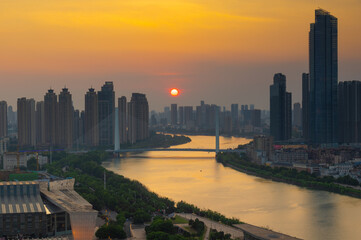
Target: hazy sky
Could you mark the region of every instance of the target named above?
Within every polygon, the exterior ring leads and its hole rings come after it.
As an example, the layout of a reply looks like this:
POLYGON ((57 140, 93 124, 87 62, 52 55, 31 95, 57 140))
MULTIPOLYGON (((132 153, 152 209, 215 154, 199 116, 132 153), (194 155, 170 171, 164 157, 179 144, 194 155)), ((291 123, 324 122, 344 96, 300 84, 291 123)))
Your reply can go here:
POLYGON ((287 75, 287 89, 293 93, 293 102, 301 101, 301 74, 308 71, 308 38, 309 24, 314 21, 314 8, 321 7, 329 11, 339 19, 339 81, 361 79, 361 0, 355 0, 154 0, 0 0, 0 100, 5 100, 15 106, 17 97, 31 97, 41 101, 45 92, 51 87, 58 93, 65 84, 72 92, 75 108, 84 109, 84 94, 91 85, 98 90, 105 81, 114 81, 117 98, 123 94, 129 98, 132 92, 141 92, 147 94, 151 109, 161 110, 165 105, 175 102, 181 105, 197 105, 202 98, 205 102, 228 106, 232 103, 247 104, 253 103, 259 108, 269 108, 269 89, 274 73, 281 72, 287 75), (179 87, 183 93, 177 98, 170 97, 167 90, 172 87, 179 87))

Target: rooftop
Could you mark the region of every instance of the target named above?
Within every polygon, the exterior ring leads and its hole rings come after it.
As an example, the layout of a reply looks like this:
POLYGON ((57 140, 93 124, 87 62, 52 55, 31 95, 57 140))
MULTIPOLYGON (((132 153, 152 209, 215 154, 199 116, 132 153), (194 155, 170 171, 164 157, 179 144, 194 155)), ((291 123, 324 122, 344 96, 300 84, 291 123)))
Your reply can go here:
POLYGON ((248 224, 238 224, 233 226, 240 229, 246 234, 250 235, 256 239, 263 240, 270 240, 274 239, 283 240, 301 240, 298 238, 293 237, 280 233, 274 232, 274 231, 263 228, 258 227, 248 224))

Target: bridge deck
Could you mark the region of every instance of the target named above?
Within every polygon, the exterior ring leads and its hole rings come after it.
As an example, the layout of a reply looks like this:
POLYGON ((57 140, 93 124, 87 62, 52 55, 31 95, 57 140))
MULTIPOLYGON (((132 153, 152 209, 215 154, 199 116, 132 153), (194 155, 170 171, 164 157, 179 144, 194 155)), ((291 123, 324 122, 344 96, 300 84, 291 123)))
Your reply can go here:
MULTIPOLYGON (((215 152, 218 150, 214 149, 201 149, 183 148, 146 148, 142 149, 124 149, 114 150, 113 152, 117 153, 136 152, 149 152, 160 151, 164 152, 179 151, 200 152, 215 152)), ((222 152, 239 152, 237 153, 245 152, 245 150, 241 149, 220 149, 217 151, 222 152)))

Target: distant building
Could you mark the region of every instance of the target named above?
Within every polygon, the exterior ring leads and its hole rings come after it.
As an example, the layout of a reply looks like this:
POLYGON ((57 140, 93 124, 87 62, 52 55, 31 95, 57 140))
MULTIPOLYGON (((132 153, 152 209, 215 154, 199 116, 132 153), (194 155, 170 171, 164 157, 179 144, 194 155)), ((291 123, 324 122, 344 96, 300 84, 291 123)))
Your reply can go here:
POLYGON ((178 111, 179 123, 181 126, 184 125, 184 107, 182 106, 180 106, 178 111))
POLYGON ((105 82, 101 89, 98 93, 98 100, 99 122, 99 144, 102 146, 109 146, 114 144, 115 110, 115 94, 113 84, 113 82, 105 82))
POLYGON ((48 146, 55 146, 58 144, 57 139, 59 129, 58 124, 59 123, 58 118, 58 109, 57 96, 52 89, 49 89, 45 96, 44 97, 44 116, 45 122, 44 120, 45 132, 45 144, 48 146))
POLYGON ((63 88, 61 93, 59 95, 59 101, 58 106, 59 116, 58 118, 59 122, 58 141, 58 145, 65 148, 70 149, 73 147, 73 123, 74 111, 73 107, 72 96, 68 90, 67 88, 63 88))
POLYGON ((338 73, 338 35, 337 18, 333 16, 328 12, 318 8, 315 12, 315 23, 310 24, 309 41, 310 91, 309 100, 309 137, 312 144, 333 144, 337 143, 337 126, 337 95, 338 73))
POLYGON ((286 76, 280 73, 274 74, 274 83, 270 87, 270 130, 271 136, 273 136, 275 141, 282 141, 287 140, 291 138, 292 126, 291 93, 286 92, 286 76))
POLYGON ((127 139, 127 100, 125 96, 122 96, 122 97, 118 99, 118 104, 119 124, 119 128, 120 144, 124 144, 128 142, 127 139))
POLYGON ((35 112, 35 100, 33 99, 20 98, 17 100, 18 116, 18 142, 19 146, 24 147, 35 147, 36 145, 36 135, 35 112))
POLYGON ((195 123, 193 115, 193 106, 185 106, 184 109, 184 124, 186 125, 187 129, 189 129, 195 127, 195 123))
POLYGON ((309 95, 310 92, 309 91, 310 82, 309 75, 308 73, 303 73, 302 76, 302 123, 303 137, 306 142, 309 140, 309 95))
POLYGON ((177 124, 178 117, 177 113, 178 111, 177 104, 171 104, 171 124, 172 126, 176 126, 177 124))
MULTIPOLYGON (((37 156, 38 160, 39 166, 43 166, 43 165, 48 163, 48 158, 49 157, 40 155, 36 156, 35 154, 28 154, 22 153, 24 154, 19 154, 19 167, 22 167, 27 168, 27 162, 32 158, 36 158, 37 156)), ((18 165, 17 157, 18 159, 17 153, 4 153, 3 158, 3 170, 12 170, 17 169, 18 165)))
POLYGON ((45 138, 45 120, 44 105, 44 101, 41 101, 36 103, 36 120, 35 118, 36 126, 36 140, 38 147, 39 145, 43 145, 46 143, 45 138))
POLYGON ((0 138, 7 137, 8 135, 8 117, 7 110, 8 112, 7 103, 6 101, 0 101, 0 138))
POLYGON ((147 99, 145 94, 137 93, 133 93, 131 99, 131 100, 128 104, 128 141, 133 144, 138 141, 147 139, 149 136, 149 108, 147 99))
POLYGON ((338 135, 340 143, 361 143, 361 81, 346 81, 338 83, 338 118, 338 135))
POLYGON ((234 130, 238 130, 239 128, 239 108, 238 104, 231 104, 231 110, 232 122, 232 126, 234 130))
POLYGON ((85 144, 90 147, 94 147, 99 145, 99 125, 98 96, 94 89, 92 88, 91 87, 87 93, 86 92, 85 99, 84 123, 85 144))
POLYGON ((299 103, 295 103, 293 109, 293 125, 297 127, 301 127, 302 125, 302 113, 301 104, 299 103))
POLYGON ((12 106, 8 106, 7 116, 8 120, 8 126, 13 129, 15 129, 17 125, 17 114, 14 110, 13 112, 13 108, 12 106))

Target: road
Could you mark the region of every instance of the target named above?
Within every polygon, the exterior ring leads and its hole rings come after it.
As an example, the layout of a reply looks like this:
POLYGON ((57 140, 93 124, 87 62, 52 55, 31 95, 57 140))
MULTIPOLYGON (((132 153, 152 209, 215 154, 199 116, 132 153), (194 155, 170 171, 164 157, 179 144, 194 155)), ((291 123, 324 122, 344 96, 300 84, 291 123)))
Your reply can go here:
POLYGON ((207 218, 201 217, 194 214, 179 213, 175 214, 178 215, 182 217, 187 219, 191 219, 195 220, 197 218, 201 221, 207 226, 207 230, 208 234, 206 232, 206 238, 204 239, 208 239, 210 229, 215 229, 218 231, 222 231, 226 234, 231 234, 232 238, 237 239, 244 239, 244 235, 242 231, 236 228, 211 220, 207 218))

